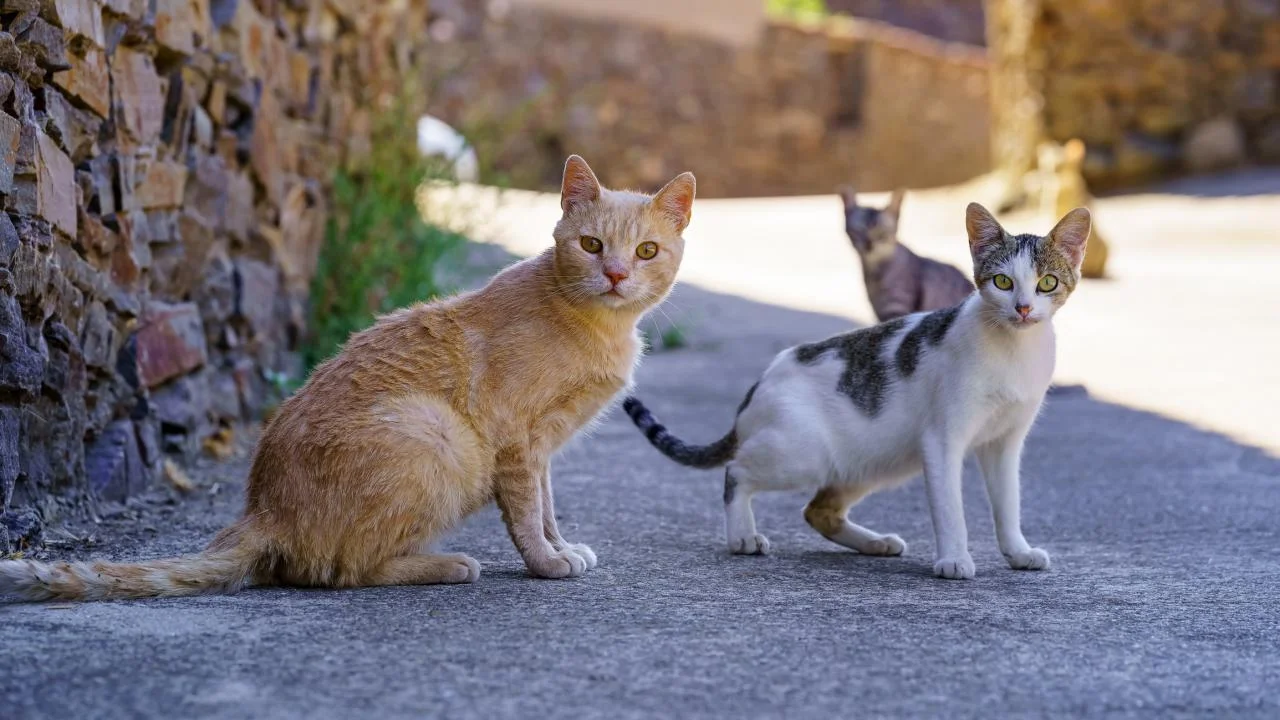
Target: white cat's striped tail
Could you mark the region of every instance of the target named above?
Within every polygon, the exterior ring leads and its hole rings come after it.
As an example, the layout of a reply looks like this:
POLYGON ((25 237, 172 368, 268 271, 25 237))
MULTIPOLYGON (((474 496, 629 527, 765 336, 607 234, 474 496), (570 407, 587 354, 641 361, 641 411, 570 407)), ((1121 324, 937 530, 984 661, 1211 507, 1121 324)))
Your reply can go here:
POLYGON ((706 445, 690 445, 670 433, 636 397, 627 397, 623 403, 623 407, 633 422, 645 435, 653 446, 669 458, 683 465, 705 469, 717 467, 725 464, 731 460, 737 449, 738 442, 736 427, 718 440, 706 445))
POLYGON ((250 529, 245 519, 221 532, 207 551, 192 556, 134 563, 84 562, 45 563, 26 560, 0 560, 0 596, 8 595, 31 601, 86 601, 233 593, 242 588, 262 559, 263 550, 259 536, 250 529))

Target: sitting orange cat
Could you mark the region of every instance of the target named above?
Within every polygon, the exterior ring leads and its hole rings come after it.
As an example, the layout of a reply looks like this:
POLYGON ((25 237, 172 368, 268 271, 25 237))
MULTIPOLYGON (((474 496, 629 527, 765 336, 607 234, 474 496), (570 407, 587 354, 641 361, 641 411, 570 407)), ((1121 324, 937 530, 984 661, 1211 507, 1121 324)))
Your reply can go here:
POLYGON ((331 587, 472 582, 479 576, 479 563, 464 554, 426 554, 425 545, 494 499, 531 574, 549 578, 579 576, 597 563, 588 546, 568 543, 556 527, 549 458, 629 384, 641 350, 635 327, 642 314, 667 296, 679 267, 696 187, 692 173, 681 174, 654 196, 603 189, 585 161, 574 155, 566 162, 554 248, 502 271, 482 290, 396 311, 354 336, 337 356, 322 364, 265 428, 249 475, 244 518, 220 533, 205 552, 190 557, 129 564, 95 562, 47 564, 21 560, 0 562, 0 591, 32 599, 102 599, 232 592, 247 584, 331 587))

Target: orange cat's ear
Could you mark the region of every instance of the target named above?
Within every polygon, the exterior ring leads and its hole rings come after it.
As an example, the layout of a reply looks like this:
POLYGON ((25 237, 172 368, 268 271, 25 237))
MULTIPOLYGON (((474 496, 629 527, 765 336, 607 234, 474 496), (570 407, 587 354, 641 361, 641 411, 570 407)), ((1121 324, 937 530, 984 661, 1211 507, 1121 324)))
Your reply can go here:
POLYGON ((696 191, 696 183, 695 176, 689 172, 684 172, 672 180, 653 197, 653 206, 665 217, 673 223, 678 231, 683 231, 690 222, 692 206, 696 191))
POLYGON ((561 205, 563 211, 567 214, 573 209, 597 201, 600 196, 600 183, 591 169, 583 158, 577 155, 571 155, 566 162, 562 182, 561 205))

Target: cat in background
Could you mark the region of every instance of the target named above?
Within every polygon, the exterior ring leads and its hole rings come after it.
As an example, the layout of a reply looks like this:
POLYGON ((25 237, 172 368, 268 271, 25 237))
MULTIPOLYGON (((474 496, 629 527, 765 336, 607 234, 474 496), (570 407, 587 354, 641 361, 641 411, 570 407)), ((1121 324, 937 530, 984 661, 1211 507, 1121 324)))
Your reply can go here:
POLYGON ((1053 317, 1075 290, 1090 228, 1090 214, 1084 207, 1068 212, 1046 236, 1009 234, 980 204, 968 205, 966 224, 977 290, 954 307, 904 317, 782 351, 747 394, 727 435, 707 445, 690 445, 671 434, 636 397, 626 398, 624 409, 657 450, 679 463, 698 468, 726 467, 724 489, 728 548, 735 554, 764 554, 771 545, 757 530, 751 506, 752 496, 762 490, 817 489, 804 514, 808 524, 829 540, 867 555, 896 556, 906 551, 902 538, 856 525, 847 518, 850 508, 869 494, 902 483, 923 471, 936 542, 934 573, 942 578, 965 579, 975 576, 962 504, 961 479, 965 455, 975 452, 986 482, 999 548, 1012 569, 1047 570, 1050 555, 1026 542, 1020 526, 1020 463, 1024 441, 1041 406, 1056 364, 1053 317))
POLYGON ((695 176, 684 172, 653 196, 603 189, 584 160, 572 155, 564 167, 561 198, 562 216, 553 231, 554 246, 497 274, 484 289, 397 310, 351 338, 339 354, 322 364, 266 425, 251 465, 244 517, 220 533, 205 551, 193 556, 136 563, 0 561, 0 592, 34 600, 95 600, 233 592, 246 584, 339 587, 473 582, 481 566, 466 554, 431 554, 430 542, 493 500, 531 575, 547 578, 577 577, 597 564, 591 548, 564 540, 557 526, 550 474, 550 456, 591 421, 630 382, 641 353, 636 322, 669 293, 680 265, 695 192, 695 176))
MULTIPOLYGON (((1082 170, 1087 148, 1080 139, 1072 139, 1062 145, 1047 141, 1040 144, 1037 151, 1038 167, 1037 171, 1041 213, 1048 218, 1059 217, 1075 207, 1090 207, 1092 202, 1082 170)), ((1104 277, 1109 253, 1108 244, 1098 232, 1095 224, 1090 237, 1081 271, 1083 277, 1093 279, 1104 277)))
POLYGON ((888 206, 879 209, 859 204, 854 188, 846 186, 838 190, 844 204, 846 232, 861 260, 863 275, 870 301, 878 320, 882 322, 915 312, 937 309, 954 306, 975 289, 961 271, 949 265, 917 255, 898 241, 897 226, 905 191, 900 189, 893 192, 888 206))

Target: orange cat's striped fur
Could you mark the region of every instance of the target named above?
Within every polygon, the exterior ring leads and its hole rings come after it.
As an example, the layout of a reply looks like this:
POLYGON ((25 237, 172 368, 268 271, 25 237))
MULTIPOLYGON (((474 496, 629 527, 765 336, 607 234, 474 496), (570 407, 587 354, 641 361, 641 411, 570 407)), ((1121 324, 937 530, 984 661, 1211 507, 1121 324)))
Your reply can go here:
POLYGON ((556 526, 549 468, 551 455, 596 416, 629 383, 641 350, 635 328, 641 315, 665 297, 675 280, 695 191, 694 176, 682 173, 655 196, 603 189, 584 160, 573 155, 566 164, 562 189, 563 216, 554 230, 555 247, 503 271, 480 291, 399 310, 352 338, 340 354, 322 365, 264 429, 251 469, 244 518, 220 533, 205 552, 189 557, 131 564, 0 561, 0 591, 32 599, 103 599, 233 592, 245 584, 334 587, 473 582, 479 575, 479 563, 464 554, 428 554, 425 545, 494 499, 531 574, 551 578, 580 575, 597 562, 590 548, 565 542, 556 526))

